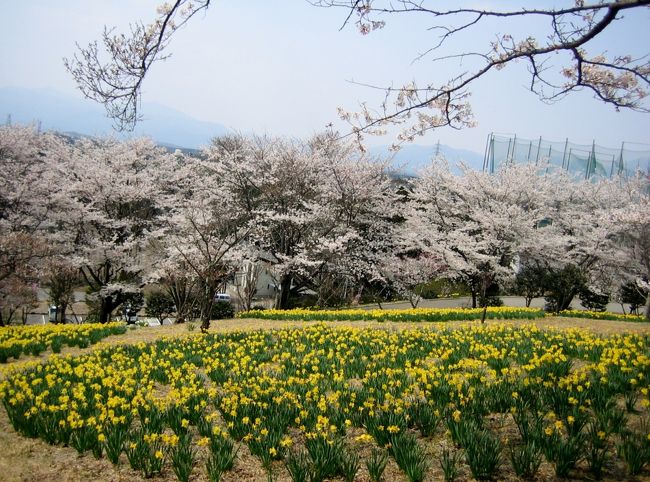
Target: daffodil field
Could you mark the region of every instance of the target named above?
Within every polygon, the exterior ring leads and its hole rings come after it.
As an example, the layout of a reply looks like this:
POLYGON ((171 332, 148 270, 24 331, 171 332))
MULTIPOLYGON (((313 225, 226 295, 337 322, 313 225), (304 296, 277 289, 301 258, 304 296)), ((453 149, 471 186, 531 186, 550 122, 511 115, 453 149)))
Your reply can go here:
POLYGON ((22 355, 31 355, 36 356, 49 348, 55 353, 60 353, 62 346, 76 346, 84 348, 110 335, 123 334, 126 330, 124 324, 116 322, 105 324, 87 324, 73 325, 69 324, 53 325, 32 325, 26 326, 4 327, 0 330, 0 363, 6 363, 9 358, 17 359, 22 355))
POLYGON ((33 362, 7 375, 0 385, 0 397, 12 425, 20 434, 58 444, 129 466, 146 478, 169 470, 180 480, 188 480, 192 473, 201 472, 210 480, 218 480, 238 463, 238 453, 244 449, 257 458, 271 480, 279 476, 295 481, 320 481, 336 477, 352 482, 363 470, 371 480, 379 480, 390 458, 409 481, 422 481, 436 469, 449 481, 464 472, 478 479, 490 479, 506 473, 531 478, 543 463, 562 478, 578 472, 595 478, 639 474, 650 460, 650 424, 648 420, 650 365, 648 335, 621 335, 603 337, 575 329, 564 331, 543 330, 533 326, 516 327, 502 324, 466 325, 450 330, 439 325, 417 330, 392 330, 316 325, 312 327, 163 338, 153 343, 102 347, 80 357, 52 355, 46 363, 33 362))
POLYGON ((600 312, 585 310, 565 310, 558 313, 558 316, 577 318, 582 318, 606 320, 641 322, 646 321, 642 315, 613 313, 611 312, 600 312))
MULTIPOLYGON (((483 312, 483 308, 450 308, 446 309, 420 308, 413 309, 386 310, 376 309, 372 310, 356 309, 328 310, 294 309, 286 310, 254 310, 236 313, 238 318, 247 318, 281 320, 335 321, 366 321, 421 322, 439 322, 459 320, 463 321, 481 319, 483 312)), ((545 316, 544 311, 539 309, 518 307, 488 307, 486 314, 486 319, 530 319, 541 318, 545 316)))

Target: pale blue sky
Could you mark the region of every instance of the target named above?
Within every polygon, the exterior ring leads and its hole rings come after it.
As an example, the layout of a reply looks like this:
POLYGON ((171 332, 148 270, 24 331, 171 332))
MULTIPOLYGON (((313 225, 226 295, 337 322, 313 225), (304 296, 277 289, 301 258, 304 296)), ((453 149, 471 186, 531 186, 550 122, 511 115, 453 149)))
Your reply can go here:
MULTIPOLYGON (((216 122, 240 131, 304 137, 322 129, 329 121, 344 129, 335 112, 339 106, 353 111, 361 101, 376 102, 381 98, 377 93, 351 84, 349 80, 382 85, 397 84, 414 79, 424 82, 442 82, 459 67, 413 60, 434 38, 423 19, 415 16, 392 17, 384 30, 363 37, 353 28, 338 31, 347 13, 343 10, 315 8, 302 0, 216 1, 202 18, 195 18, 177 37, 171 46, 172 58, 154 67, 144 84, 143 101, 165 104, 199 119, 216 122)), ((570 139, 579 143, 617 146, 622 141, 650 143, 650 114, 619 112, 596 101, 585 91, 549 107, 525 89, 528 80, 523 64, 488 75, 473 87, 472 101, 478 127, 461 131, 441 129, 416 142, 422 144, 442 143, 482 152, 488 132, 513 133, 526 138, 570 139)), ((4 19, 0 35, 0 87, 50 88, 78 95, 75 84, 63 67, 62 58, 74 54, 76 41, 83 45, 99 37, 104 24, 125 30, 132 21, 153 19, 157 1, 107 0, 0 0, 4 19)), ((650 8, 628 14, 598 46, 613 53, 647 53, 650 8)), ((504 25, 486 24, 486 29, 460 39, 447 53, 483 48, 482 39, 490 39, 496 31, 526 34, 530 32, 513 32, 504 25)), ((371 144, 390 143, 391 139, 374 139, 371 144)), ((512 2, 490 2, 505 6, 512 2)), ((535 32, 534 24, 525 27, 535 32)))

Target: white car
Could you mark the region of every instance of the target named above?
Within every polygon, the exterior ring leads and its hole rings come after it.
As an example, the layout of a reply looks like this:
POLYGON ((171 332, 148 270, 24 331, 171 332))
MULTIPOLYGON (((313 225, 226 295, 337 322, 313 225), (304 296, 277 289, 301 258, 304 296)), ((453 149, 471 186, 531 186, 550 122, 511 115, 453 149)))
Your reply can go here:
POLYGON ((231 301, 231 297, 229 294, 225 293, 216 293, 214 297, 214 301, 230 303, 231 301))

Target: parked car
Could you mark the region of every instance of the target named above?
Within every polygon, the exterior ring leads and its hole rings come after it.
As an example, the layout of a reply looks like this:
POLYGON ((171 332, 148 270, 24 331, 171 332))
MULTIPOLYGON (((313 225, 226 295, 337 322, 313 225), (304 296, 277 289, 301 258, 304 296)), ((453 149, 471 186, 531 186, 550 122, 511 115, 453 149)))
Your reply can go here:
POLYGON ((225 293, 216 293, 214 297, 214 301, 230 303, 231 301, 231 297, 229 294, 225 293))

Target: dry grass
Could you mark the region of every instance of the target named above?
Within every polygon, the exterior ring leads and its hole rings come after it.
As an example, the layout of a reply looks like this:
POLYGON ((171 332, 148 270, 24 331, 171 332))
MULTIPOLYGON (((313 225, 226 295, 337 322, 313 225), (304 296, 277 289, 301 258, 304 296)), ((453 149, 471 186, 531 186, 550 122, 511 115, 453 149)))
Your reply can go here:
MULTIPOLYGON (((131 481, 142 480, 140 474, 130 469, 124 455, 120 465, 116 468, 105 458, 97 460, 90 454, 80 456, 70 447, 51 446, 38 439, 31 439, 20 436, 13 431, 4 410, 0 408, 0 481, 103 481, 131 481)), ((650 333, 650 324, 563 318, 504 322, 513 325, 533 324, 543 327, 562 328, 581 328, 604 334, 629 333, 650 333)), ((108 344, 126 344, 152 341, 163 336, 180 337, 195 334, 199 331, 190 332, 184 325, 137 328, 123 335, 107 337, 100 344, 84 349, 64 347, 62 354, 78 355, 108 344)), ((213 321, 210 332, 225 332, 239 330, 276 329, 309 326, 315 322, 272 321, 247 319, 213 321)), ((234 470, 225 474, 222 480, 240 482, 266 480, 266 476, 258 460, 243 446, 239 452, 234 470)), ((447 327, 468 323, 452 322, 441 324, 379 322, 333 323, 328 324, 339 326, 372 327, 393 330, 431 327, 447 327)), ((426 481, 442 480, 442 472, 438 464, 438 454, 445 442, 441 439, 427 444, 431 457, 431 467, 426 481)), ((385 481, 406 481, 405 477, 391 458, 385 473, 385 481)), ((191 481, 207 481, 204 465, 205 454, 201 453, 191 481)), ((552 469, 548 463, 543 463, 538 480, 555 480, 552 469)), ((281 463, 275 463, 276 481, 283 482, 291 480, 281 463)), ((169 481, 177 480, 168 464, 164 472, 154 480, 169 481)), ((618 466, 605 481, 623 480, 625 475, 618 466)), ((52 354, 48 351, 37 357, 25 357, 14 363, 22 363, 29 360, 45 360, 52 354)), ((364 465, 355 479, 360 482, 370 481, 364 465)), ((463 467, 458 481, 472 480, 468 468, 463 467)), ((500 480, 518 480, 514 474, 502 471, 500 480)), ((358 446, 358 452, 364 459, 369 453, 369 447, 358 446)), ((578 471, 579 480, 591 480, 586 472, 578 471)), ((635 480, 650 480, 642 476, 635 480)))

